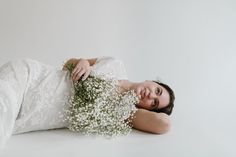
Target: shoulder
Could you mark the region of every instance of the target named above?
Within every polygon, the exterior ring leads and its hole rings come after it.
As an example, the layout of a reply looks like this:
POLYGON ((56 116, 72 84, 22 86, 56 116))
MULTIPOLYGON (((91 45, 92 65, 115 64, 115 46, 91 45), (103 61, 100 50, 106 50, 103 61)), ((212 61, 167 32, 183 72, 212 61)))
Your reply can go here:
POLYGON ((124 65, 122 61, 116 58, 112 57, 99 57, 96 62, 93 66, 91 74, 92 73, 94 75, 106 75, 113 78, 120 79, 128 79, 127 76, 126 70, 124 65))
POLYGON ((125 65, 124 65, 123 61, 117 58, 108 56, 102 56, 104 57, 99 57, 94 65, 94 67, 101 67, 99 68, 103 67, 102 68, 106 67, 113 68, 113 70, 116 70, 117 68, 118 71, 123 70, 125 69, 125 65))

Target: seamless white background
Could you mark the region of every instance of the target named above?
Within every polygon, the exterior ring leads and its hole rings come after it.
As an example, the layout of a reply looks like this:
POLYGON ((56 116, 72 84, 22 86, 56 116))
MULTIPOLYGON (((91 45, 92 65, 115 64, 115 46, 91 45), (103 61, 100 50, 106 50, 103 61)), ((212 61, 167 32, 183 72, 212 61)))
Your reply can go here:
MULTIPOLYGON (((176 93, 176 101, 172 121, 172 129, 167 135, 157 136, 135 132, 129 137, 122 138, 122 144, 126 149, 122 148, 119 142, 104 143, 107 148, 115 147, 117 149, 108 149, 107 152, 119 152, 113 156, 141 156, 145 154, 152 156, 160 154, 164 156, 235 156, 236 132, 235 112, 236 108, 236 82, 236 1, 231 0, 151 0, 32 0, 0 0, 0 65, 14 58, 33 58, 60 68, 65 60, 72 57, 85 58, 104 56, 112 56, 124 61, 130 80, 137 81, 158 79, 172 86, 176 93), (131 153, 127 150, 132 150, 137 153, 131 153)), ((40 135, 33 134, 12 137, 5 156, 11 156, 17 150, 26 156, 24 147, 19 146, 25 143, 28 147, 34 148, 35 141, 23 140, 32 138, 39 139, 40 135)), ((105 149, 96 141, 80 137, 84 140, 78 141, 78 145, 93 143, 92 148, 94 152, 89 152, 89 156, 103 155, 105 149)), ((56 149, 52 141, 46 148, 44 143, 38 146, 46 154, 50 155, 51 148, 56 149)), ((74 142, 63 145, 60 149, 61 155, 70 150, 74 142)), ((56 136, 51 133, 46 133, 45 137, 56 136)), ((87 150, 80 150, 81 154, 86 155, 87 150)), ((68 136, 72 139, 77 137, 68 136)))

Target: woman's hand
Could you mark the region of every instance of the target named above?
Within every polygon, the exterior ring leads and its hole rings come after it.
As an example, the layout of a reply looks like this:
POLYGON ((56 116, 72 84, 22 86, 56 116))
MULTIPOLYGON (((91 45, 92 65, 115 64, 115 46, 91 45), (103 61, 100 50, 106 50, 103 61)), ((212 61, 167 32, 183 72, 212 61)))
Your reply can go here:
POLYGON ((91 67, 89 61, 85 59, 79 59, 75 66, 75 67, 72 72, 71 75, 73 81, 78 81, 82 76, 82 81, 86 79, 89 75, 91 71, 91 67))

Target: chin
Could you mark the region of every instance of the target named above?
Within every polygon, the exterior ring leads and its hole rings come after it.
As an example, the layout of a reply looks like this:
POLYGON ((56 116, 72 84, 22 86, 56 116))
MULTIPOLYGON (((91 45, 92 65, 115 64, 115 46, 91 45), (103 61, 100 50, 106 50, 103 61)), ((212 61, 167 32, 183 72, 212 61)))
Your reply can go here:
POLYGON ((145 109, 143 107, 139 106, 139 104, 135 104, 136 108, 141 109, 145 109))

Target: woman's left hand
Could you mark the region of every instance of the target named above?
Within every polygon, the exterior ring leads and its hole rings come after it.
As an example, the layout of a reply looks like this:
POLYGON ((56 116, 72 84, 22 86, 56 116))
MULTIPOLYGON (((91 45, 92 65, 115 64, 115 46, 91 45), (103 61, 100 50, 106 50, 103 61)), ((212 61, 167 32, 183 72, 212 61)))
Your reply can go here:
POLYGON ((89 60, 83 59, 79 59, 76 65, 71 74, 72 80, 74 81, 78 81, 82 76, 82 81, 86 79, 89 75, 91 71, 91 67, 88 61, 89 60))

